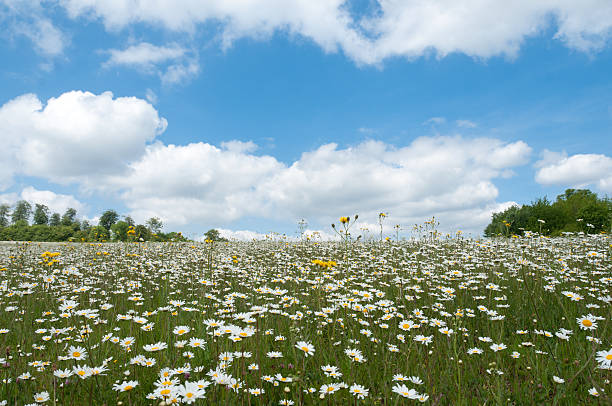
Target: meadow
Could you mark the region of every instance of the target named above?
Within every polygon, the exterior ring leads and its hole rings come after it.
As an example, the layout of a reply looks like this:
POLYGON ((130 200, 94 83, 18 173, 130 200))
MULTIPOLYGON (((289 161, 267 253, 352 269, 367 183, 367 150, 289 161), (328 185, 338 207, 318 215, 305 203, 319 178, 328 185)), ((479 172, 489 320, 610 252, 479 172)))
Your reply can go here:
POLYGON ((612 368, 611 318, 612 240, 608 235, 570 235, 558 238, 530 237, 473 240, 458 238, 365 242, 268 241, 217 243, 21 243, 0 245, 1 300, 0 305, 0 400, 7 405, 161 405, 178 404, 245 405, 395 405, 428 403, 438 405, 610 404, 612 368))

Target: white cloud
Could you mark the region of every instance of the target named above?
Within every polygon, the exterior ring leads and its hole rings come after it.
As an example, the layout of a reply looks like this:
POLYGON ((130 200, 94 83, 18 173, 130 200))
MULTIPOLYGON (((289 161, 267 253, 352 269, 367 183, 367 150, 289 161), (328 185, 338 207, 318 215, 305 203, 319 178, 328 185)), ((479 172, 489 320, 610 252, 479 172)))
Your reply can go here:
POLYGON ((200 70, 200 66, 197 60, 193 59, 184 63, 174 64, 169 66, 164 73, 160 73, 162 84, 167 85, 172 85, 184 83, 188 81, 194 77, 198 74, 200 70))
POLYGON ((456 124, 458 127, 467 128, 473 128, 477 127, 477 124, 472 121, 468 120, 456 120, 456 124))
POLYGON ((146 23, 175 31, 193 33, 198 25, 209 22, 219 22, 221 42, 225 48, 238 38, 267 38, 277 30, 310 39, 326 52, 342 51, 358 63, 377 64, 390 57, 417 58, 430 53, 440 58, 452 53, 462 53, 479 59, 500 55, 515 57, 525 39, 553 31, 553 37, 573 49, 589 52, 598 50, 606 45, 610 37, 612 25, 612 3, 607 0, 518 0, 510 2, 493 2, 482 0, 436 0, 426 1, 378 0, 374 2, 373 12, 367 15, 354 15, 349 12, 352 1, 338 0, 252 0, 237 1, 211 0, 204 2, 168 0, 158 0, 153 4, 134 0, 122 2, 106 0, 59 0, 73 19, 82 16, 101 20, 109 30, 119 30, 131 24, 146 23))
POLYGON ((380 210, 393 212, 393 222, 413 224, 433 215, 440 215, 444 220, 475 229, 483 227, 488 221, 491 207, 496 207, 497 189, 492 182, 510 168, 527 162, 531 149, 521 141, 507 144, 495 139, 466 139, 459 137, 421 137, 405 148, 397 148, 381 142, 370 141, 342 150, 334 144, 328 144, 304 154, 291 165, 286 165, 270 156, 257 156, 239 143, 237 148, 219 148, 203 143, 174 146, 152 145, 141 159, 131 164, 129 173, 107 178, 105 187, 121 191, 121 198, 138 220, 158 214, 168 224, 228 224, 246 217, 285 220, 304 217, 318 224, 331 224, 338 216, 359 213, 362 220, 375 223, 380 210))
POLYGON ((566 154, 558 154, 548 151, 543 155, 543 160, 536 164, 539 169, 536 174, 535 178, 537 182, 546 185, 564 185, 568 187, 586 187, 590 185, 594 185, 603 192, 612 193, 612 158, 602 154, 576 154, 568 157, 566 154))
POLYGON ((116 49, 111 49, 103 52, 110 54, 109 58, 102 66, 107 67, 121 66, 133 68, 147 74, 153 74, 158 75, 164 85, 171 85, 183 83, 196 76, 200 70, 200 66, 195 53, 175 43, 164 46, 158 46, 145 42, 141 42, 130 46, 122 50, 116 49))
POLYGON ((176 44, 172 44, 169 46, 156 46, 146 42, 143 42, 138 44, 130 46, 123 50, 113 49, 106 51, 110 54, 110 58, 105 63, 106 66, 115 66, 120 65, 137 67, 145 69, 150 69, 157 64, 182 58, 185 54, 186 50, 176 44))
POLYGON ((22 190, 20 195, 22 199, 27 201, 33 204, 37 203, 46 205, 52 213, 55 212, 62 214, 69 208, 75 208, 80 215, 85 208, 85 205, 71 195, 61 194, 57 194, 52 191, 44 190, 38 190, 30 186, 28 186, 22 190))
POLYGON ((432 117, 421 123, 424 125, 440 125, 445 123, 446 122, 446 118, 442 117, 432 117))
POLYGON ((54 25, 50 18, 46 17, 42 6, 40 0, 22 0, 18 1, 4 0, 0 0, 0 22, 5 28, 0 32, 6 36, 20 35, 29 39, 33 43, 35 51, 44 56, 53 57, 61 55, 70 41, 68 37, 64 32, 54 25))
POLYGON ((4 147, 1 153, 1 158, 5 164, 0 167, 0 191, 10 186, 14 173, 36 176, 61 183, 78 181, 83 183, 96 182, 92 177, 106 174, 123 173, 128 162, 138 159, 145 151, 146 146, 165 130, 167 123, 165 119, 159 117, 155 108, 145 101, 132 97, 114 97, 110 91, 98 95, 80 91, 72 91, 50 99, 43 105, 36 95, 28 94, 16 98, 0 106, 0 141, 4 147))

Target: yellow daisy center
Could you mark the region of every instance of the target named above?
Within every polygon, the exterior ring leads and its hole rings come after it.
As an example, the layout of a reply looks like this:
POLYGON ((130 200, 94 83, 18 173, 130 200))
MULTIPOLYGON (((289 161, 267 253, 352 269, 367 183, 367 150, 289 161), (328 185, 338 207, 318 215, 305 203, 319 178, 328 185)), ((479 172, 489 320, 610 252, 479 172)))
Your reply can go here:
POLYGON ((612 360, 612 354, 608 354, 605 356, 606 360, 612 360))
POLYGON ((583 321, 582 319, 582 324, 587 327, 591 327, 593 325, 592 321, 591 321, 588 319, 584 319, 583 321))

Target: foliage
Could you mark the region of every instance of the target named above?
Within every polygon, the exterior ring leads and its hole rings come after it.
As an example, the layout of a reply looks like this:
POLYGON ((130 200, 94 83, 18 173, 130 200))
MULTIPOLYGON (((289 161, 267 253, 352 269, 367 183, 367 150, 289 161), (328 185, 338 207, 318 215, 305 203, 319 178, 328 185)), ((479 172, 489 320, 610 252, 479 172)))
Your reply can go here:
POLYGON ((49 221, 49 209, 46 205, 37 203, 36 205, 35 203, 35 208, 33 218, 33 224, 36 225, 47 225, 49 221))
POLYGON ((113 224, 114 224, 118 221, 119 217, 118 213, 116 211, 112 210, 106 210, 101 216, 99 220, 99 225, 103 227, 108 231, 110 231, 113 224))
POLYGON ((600 198, 594 193, 588 190, 580 189, 567 189, 564 194, 558 195, 556 201, 552 203, 545 198, 541 198, 528 205, 520 206, 512 206, 502 212, 494 213, 491 222, 485 229, 485 236, 504 235, 502 236, 523 235, 526 231, 535 232, 545 235, 557 236, 564 232, 582 232, 590 234, 610 231, 612 226, 612 200, 605 198, 600 198))
POLYGON ((5 227, 9 225, 9 220, 10 206, 7 204, 1 204, 0 207, 0 227, 5 227))
POLYGON ((217 229, 209 229, 204 235, 205 239, 210 241, 219 242, 224 242, 228 241, 227 239, 222 237, 217 229))
POLYGON ((11 223, 16 224, 21 221, 28 222, 30 217, 32 213, 32 207, 30 203, 24 200, 19 200, 16 204, 11 216, 11 223))
POLYGON ((61 217, 59 213, 53 213, 50 218, 49 221, 49 225, 54 226, 59 226, 61 223, 61 217))

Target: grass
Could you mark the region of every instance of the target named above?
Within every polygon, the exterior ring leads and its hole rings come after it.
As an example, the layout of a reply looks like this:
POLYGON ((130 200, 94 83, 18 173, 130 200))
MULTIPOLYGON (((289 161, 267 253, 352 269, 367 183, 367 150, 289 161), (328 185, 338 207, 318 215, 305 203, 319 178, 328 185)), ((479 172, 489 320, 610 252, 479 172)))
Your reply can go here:
POLYGON ((610 369, 600 368, 598 352, 611 350, 611 239, 604 235, 550 239, 537 237, 478 241, 459 239, 400 242, 329 243, 270 241, 243 243, 16 244, 0 246, 0 271, 3 275, 0 311, 0 399, 12 405, 34 403, 36 394, 49 395, 46 405, 127 405, 170 404, 197 398, 193 404, 249 405, 308 404, 351 405, 397 405, 424 402, 437 405, 528 404, 611 404, 610 369), (168 345, 160 351, 146 351, 143 346, 158 343, 168 345), (295 345, 303 341, 315 348, 306 352, 295 345), (80 369, 85 375, 57 376, 80 369), (593 326, 579 324, 587 315, 593 326))

